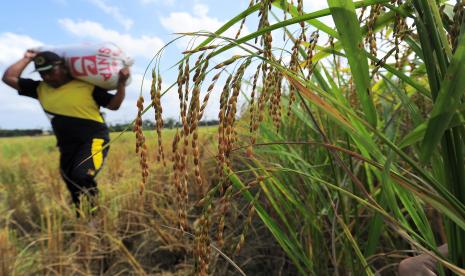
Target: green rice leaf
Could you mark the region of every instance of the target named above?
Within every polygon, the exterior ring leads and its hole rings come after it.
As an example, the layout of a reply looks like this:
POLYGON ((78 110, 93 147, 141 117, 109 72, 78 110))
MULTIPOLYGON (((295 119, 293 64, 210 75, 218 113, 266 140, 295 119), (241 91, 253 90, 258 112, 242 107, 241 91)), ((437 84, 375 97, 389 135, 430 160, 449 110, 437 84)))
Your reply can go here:
POLYGON ((375 107, 370 95, 371 90, 368 63, 367 57, 364 50, 362 38, 362 33, 355 10, 355 7, 352 1, 338 0, 328 0, 328 4, 330 8, 333 18, 339 34, 339 38, 341 42, 349 63, 356 88, 357 94, 368 122, 373 126, 377 126, 377 116, 375 107))
POLYGON ((438 96, 432 110, 430 118, 428 122, 421 146, 421 159, 423 162, 427 162, 439 143, 445 132, 449 127, 452 119, 457 110, 460 103, 460 98, 462 97, 465 90, 465 66, 462 65, 465 63, 465 35, 462 34, 459 39, 457 48, 454 54, 444 79, 442 80, 438 96))

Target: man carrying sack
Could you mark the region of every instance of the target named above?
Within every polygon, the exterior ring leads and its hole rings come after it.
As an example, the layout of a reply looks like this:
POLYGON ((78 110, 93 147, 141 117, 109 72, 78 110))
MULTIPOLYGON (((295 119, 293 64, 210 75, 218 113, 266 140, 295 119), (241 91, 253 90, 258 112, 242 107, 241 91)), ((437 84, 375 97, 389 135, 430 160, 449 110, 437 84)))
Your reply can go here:
POLYGON ((37 99, 51 122, 52 128, 57 140, 57 145, 60 151, 60 172, 66 184, 78 214, 81 206, 81 197, 85 196, 88 200, 92 209, 95 205, 98 192, 97 184, 95 178, 102 167, 109 148, 104 146, 109 142, 109 131, 100 112, 100 106, 113 110, 118 110, 124 98, 126 82, 130 75, 129 69, 125 67, 119 71, 116 91, 114 95, 104 89, 89 83, 72 78, 63 58, 50 51, 37 52, 29 49, 21 59, 7 68, 2 79, 6 84, 17 90, 19 95, 30 97, 37 99), (21 77, 22 72, 31 61, 34 61, 35 69, 40 75, 43 81, 37 81, 21 77))

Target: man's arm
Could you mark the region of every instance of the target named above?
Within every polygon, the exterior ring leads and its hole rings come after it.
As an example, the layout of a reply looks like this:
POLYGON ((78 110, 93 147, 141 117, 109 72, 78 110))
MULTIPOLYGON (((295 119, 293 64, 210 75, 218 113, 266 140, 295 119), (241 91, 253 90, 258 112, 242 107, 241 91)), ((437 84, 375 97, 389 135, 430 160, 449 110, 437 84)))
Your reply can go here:
POLYGON ((3 75, 2 80, 5 83, 11 87, 17 90, 19 90, 19 79, 23 71, 32 59, 36 56, 36 52, 32 50, 27 50, 22 59, 21 59, 7 68, 3 75))
POLYGON ((118 110, 125 97, 125 89, 126 83, 130 75, 130 73, 129 68, 125 67, 119 71, 118 81, 117 86, 117 91, 116 93, 106 107, 107 108, 111 110, 118 110))

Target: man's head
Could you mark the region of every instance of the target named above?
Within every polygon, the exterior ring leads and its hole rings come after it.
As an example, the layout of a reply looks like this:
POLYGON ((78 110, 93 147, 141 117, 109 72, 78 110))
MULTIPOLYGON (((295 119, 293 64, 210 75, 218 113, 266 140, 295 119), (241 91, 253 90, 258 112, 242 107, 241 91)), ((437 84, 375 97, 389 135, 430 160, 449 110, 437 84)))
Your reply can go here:
POLYGON ((56 88, 66 83, 71 80, 63 58, 52 52, 48 51, 38 52, 34 59, 35 71, 39 72, 39 73, 44 81, 51 86, 56 88))
POLYGON ((62 58, 56 54, 50 51, 45 51, 37 53, 37 54, 34 58, 35 71, 42 72, 42 71, 46 71, 52 69, 54 65, 63 64, 64 64, 64 62, 63 58, 62 58))

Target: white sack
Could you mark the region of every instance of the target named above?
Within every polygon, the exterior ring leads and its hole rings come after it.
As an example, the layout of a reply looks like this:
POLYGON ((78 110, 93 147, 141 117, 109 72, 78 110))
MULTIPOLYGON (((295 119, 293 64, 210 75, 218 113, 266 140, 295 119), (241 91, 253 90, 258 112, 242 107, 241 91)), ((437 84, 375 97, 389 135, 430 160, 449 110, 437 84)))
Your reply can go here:
MULTIPOLYGON (((113 43, 109 42, 102 42, 104 43, 92 44, 53 46, 44 46, 37 49, 39 51, 51 51, 64 58, 72 76, 77 79, 88 82, 108 90, 116 89, 117 85, 118 75, 119 70, 124 67, 128 67, 133 64, 133 60, 124 54, 121 49, 113 43)), ((126 85, 130 84, 130 79, 127 80, 126 85)))

